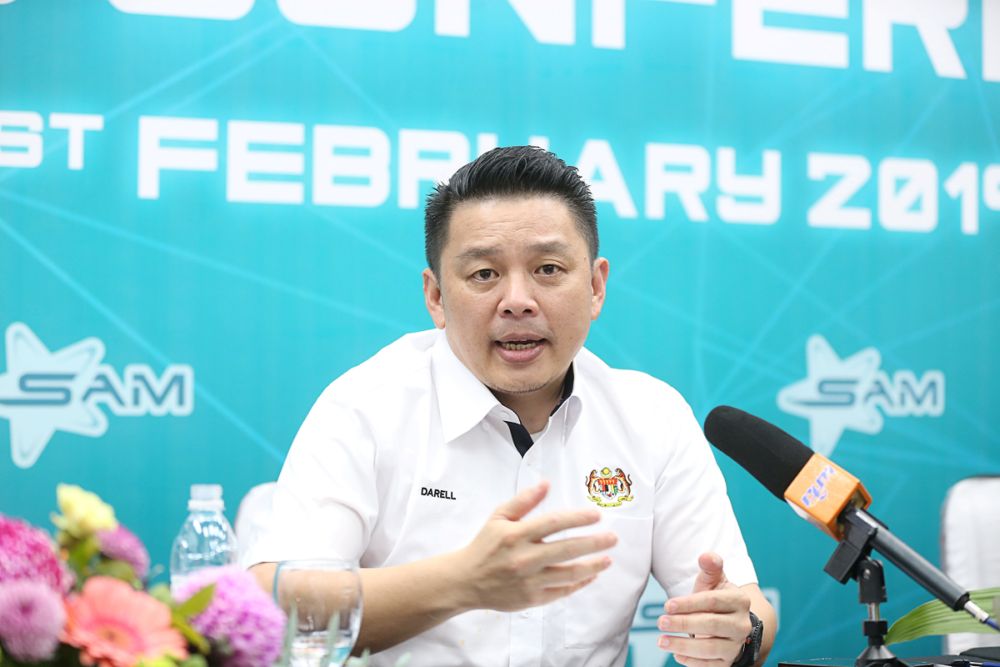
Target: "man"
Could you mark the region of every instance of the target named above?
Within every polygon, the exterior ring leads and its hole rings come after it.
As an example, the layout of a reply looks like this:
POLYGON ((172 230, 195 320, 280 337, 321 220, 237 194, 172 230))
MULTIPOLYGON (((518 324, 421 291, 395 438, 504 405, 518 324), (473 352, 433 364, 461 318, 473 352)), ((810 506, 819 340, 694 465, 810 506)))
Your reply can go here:
POLYGON ((594 204, 587 185, 555 155, 533 147, 496 148, 461 168, 429 197, 426 209, 425 303, 437 330, 405 336, 332 383, 319 399, 297 434, 277 484, 270 533, 251 547, 244 560, 269 587, 277 560, 334 555, 361 560, 365 609, 358 647, 372 647, 377 665, 392 665, 404 652, 412 655, 411 665, 623 665, 627 652, 627 632, 650 572, 671 596, 659 621, 660 645, 689 667, 724 667, 762 662, 773 641, 776 616, 760 592, 719 471, 689 407, 671 387, 642 373, 613 370, 581 346, 604 303, 609 261, 599 257, 594 204))

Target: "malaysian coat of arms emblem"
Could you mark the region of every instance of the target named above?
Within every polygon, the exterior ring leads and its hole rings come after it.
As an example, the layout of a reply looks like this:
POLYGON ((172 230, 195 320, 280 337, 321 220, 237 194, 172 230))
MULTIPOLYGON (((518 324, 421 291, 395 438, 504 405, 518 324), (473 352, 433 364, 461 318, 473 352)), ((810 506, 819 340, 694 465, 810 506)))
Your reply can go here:
POLYGON ((586 486, 589 499, 600 507, 619 507, 625 502, 633 501, 634 497, 631 492, 632 484, 631 476, 626 474, 621 468, 615 468, 614 473, 607 466, 599 471, 595 469, 590 472, 586 480, 586 486))

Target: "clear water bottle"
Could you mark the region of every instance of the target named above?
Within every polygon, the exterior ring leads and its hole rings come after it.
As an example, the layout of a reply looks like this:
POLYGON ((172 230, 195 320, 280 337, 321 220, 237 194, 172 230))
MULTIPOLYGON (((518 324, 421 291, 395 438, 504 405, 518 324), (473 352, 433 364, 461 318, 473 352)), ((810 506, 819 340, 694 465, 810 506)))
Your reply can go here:
POLYGON ((212 484, 196 484, 191 486, 191 495, 188 504, 189 513, 173 543, 170 565, 170 579, 172 591, 176 591, 179 584, 196 571, 206 567, 234 564, 237 558, 237 545, 233 528, 225 516, 221 485, 212 484))

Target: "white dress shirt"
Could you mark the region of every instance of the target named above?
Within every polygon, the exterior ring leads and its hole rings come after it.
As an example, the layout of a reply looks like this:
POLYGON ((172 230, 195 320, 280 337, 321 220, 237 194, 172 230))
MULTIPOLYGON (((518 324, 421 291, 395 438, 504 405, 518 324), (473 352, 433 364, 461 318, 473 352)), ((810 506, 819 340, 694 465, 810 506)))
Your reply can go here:
POLYGON ((268 526, 245 551, 243 565, 313 557, 354 558, 365 568, 399 565, 461 548, 473 539, 497 505, 546 478, 552 484, 548 496, 533 513, 596 506, 604 516, 599 524, 564 534, 609 530, 618 534, 618 543, 609 553, 613 563, 595 582, 568 597, 545 606, 512 613, 482 610, 465 613, 373 657, 372 665, 391 666, 403 653, 411 653, 411 667, 482 666, 623 665, 626 657, 628 632, 641 594, 651 573, 671 597, 691 592, 699 554, 714 550, 724 557, 727 577, 738 586, 757 581, 726 492, 724 480, 690 407, 672 387, 643 373, 612 369, 584 348, 573 360, 573 389, 523 458, 514 447, 507 423, 519 421, 454 355, 442 330, 408 334, 334 381, 319 398, 295 437, 279 478, 268 526))

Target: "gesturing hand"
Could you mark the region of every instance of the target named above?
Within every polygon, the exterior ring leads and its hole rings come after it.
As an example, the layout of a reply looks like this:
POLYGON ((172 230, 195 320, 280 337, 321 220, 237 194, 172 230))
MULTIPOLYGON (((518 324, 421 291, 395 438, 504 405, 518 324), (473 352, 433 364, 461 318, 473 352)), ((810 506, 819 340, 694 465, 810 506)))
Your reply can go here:
POLYGON ((485 608, 503 611, 513 611, 544 604, 570 594, 592 582, 612 562, 608 556, 602 556, 580 560, 575 559, 612 547, 617 541, 616 535, 610 532, 544 541, 548 537, 563 530, 594 524, 600 520, 599 512, 589 509, 552 512, 527 520, 521 520, 546 497, 549 486, 546 481, 523 491, 497 508, 476 537, 468 546, 456 553, 458 566, 463 572, 462 580, 469 591, 468 608, 485 608))
POLYGON ((737 659, 751 630, 749 617, 750 597, 746 592, 730 583, 724 574, 722 558, 713 552, 700 555, 698 562, 700 571, 691 594, 669 600, 665 605, 665 613, 657 620, 660 631, 688 633, 689 637, 661 636, 659 646, 674 652, 674 660, 688 667, 729 667, 737 659))

